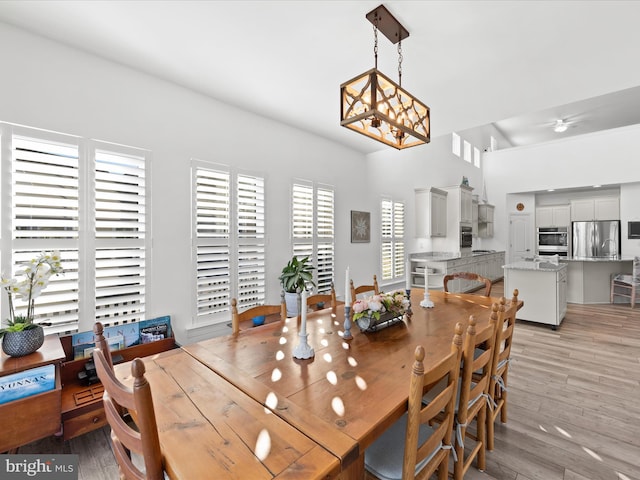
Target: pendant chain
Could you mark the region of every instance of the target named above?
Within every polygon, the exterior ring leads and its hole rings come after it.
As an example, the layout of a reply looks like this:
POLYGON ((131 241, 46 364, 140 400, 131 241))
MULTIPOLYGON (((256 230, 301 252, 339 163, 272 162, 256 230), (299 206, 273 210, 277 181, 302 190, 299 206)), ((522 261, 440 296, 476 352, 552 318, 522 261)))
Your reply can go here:
POLYGON ((397 47, 399 57, 398 58, 398 66, 399 86, 403 85, 402 84, 401 79, 402 81, 402 63, 403 59, 402 50, 401 39, 398 44, 398 49, 397 47))

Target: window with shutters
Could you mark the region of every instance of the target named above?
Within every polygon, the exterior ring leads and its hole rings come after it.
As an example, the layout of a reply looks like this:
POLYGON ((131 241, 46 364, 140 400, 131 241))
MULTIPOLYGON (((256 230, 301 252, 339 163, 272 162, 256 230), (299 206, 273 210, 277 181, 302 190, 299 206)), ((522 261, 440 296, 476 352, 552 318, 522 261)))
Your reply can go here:
POLYGON ((381 271, 383 280, 394 281, 404 278, 405 272, 404 216, 404 203, 391 200, 387 198, 383 198, 381 202, 381 271))
POLYGON ((314 269, 314 281, 316 285, 315 292, 325 292, 330 290, 334 277, 335 238, 334 225, 334 192, 333 187, 322 185, 317 185, 311 182, 297 181, 292 188, 292 227, 293 255, 300 258, 309 256, 314 269))
POLYGON ((142 150, 7 124, 0 124, 2 132, 2 182, 5 186, 1 199, 3 212, 1 250, 3 271, 15 273, 18 265, 35 257, 41 251, 60 250, 64 274, 52 277, 51 283, 36 300, 36 321, 45 320, 52 325, 46 327, 46 333, 63 333, 90 330, 96 318, 107 325, 142 320, 145 312, 146 232, 147 189, 145 174, 148 153, 142 150))
POLYGON ((196 272, 196 323, 215 323, 229 320, 230 298, 235 297, 241 310, 265 302, 265 206, 264 177, 235 173, 226 167, 195 160, 192 169, 194 186, 194 260, 196 272))

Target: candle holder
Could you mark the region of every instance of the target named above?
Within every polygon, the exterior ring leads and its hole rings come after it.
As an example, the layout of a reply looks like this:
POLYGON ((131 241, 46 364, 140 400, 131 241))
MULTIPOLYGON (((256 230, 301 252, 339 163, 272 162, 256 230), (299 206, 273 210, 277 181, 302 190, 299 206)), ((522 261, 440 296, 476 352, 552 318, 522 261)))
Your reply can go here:
POLYGON ((411 289, 406 289, 406 294, 409 301, 409 303, 406 312, 407 317, 411 318, 413 314, 411 307, 411 289))
POLYGON ((314 357, 315 355, 314 349, 308 344, 307 340, 308 334, 300 332, 299 335, 299 341, 298 345, 294 348, 293 353, 294 358, 301 359, 308 359, 314 357))
POLYGON ((434 307, 434 303, 430 299, 429 292, 426 284, 425 287, 424 299, 420 302, 420 306, 424 308, 432 308, 434 307))
POLYGON ((346 339, 351 339, 353 338, 351 332, 351 318, 350 314, 351 310, 351 306, 347 304, 345 304, 345 312, 344 327, 344 331, 343 338, 346 339))

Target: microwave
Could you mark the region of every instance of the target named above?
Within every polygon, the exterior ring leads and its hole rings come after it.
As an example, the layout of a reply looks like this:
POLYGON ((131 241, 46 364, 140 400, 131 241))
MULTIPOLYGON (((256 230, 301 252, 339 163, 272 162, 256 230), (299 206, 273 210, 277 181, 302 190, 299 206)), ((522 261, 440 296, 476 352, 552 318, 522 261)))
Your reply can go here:
POLYGON ((640 239, 640 221, 629 221, 628 224, 628 238, 631 239, 640 239))

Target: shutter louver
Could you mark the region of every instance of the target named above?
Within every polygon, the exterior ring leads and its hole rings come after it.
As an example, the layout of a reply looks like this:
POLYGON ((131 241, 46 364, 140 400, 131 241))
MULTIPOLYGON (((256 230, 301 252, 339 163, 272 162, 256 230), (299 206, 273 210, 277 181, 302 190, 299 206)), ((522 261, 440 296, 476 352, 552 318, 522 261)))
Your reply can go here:
POLYGON ((197 310, 198 316, 214 314, 229 311, 230 291, 230 241, 229 237, 230 227, 230 177, 229 173, 210 170, 202 168, 197 168, 196 175, 196 216, 197 310))
POLYGON ((383 280, 393 280, 403 276, 405 268, 404 265, 405 252, 404 245, 404 204, 399 202, 383 199, 381 202, 381 262, 382 276, 383 280))
POLYGON ((146 253, 146 162, 144 157, 125 154, 118 152, 96 149, 95 154, 95 238, 96 246, 95 259, 96 319, 107 325, 115 323, 124 323, 143 320, 145 315, 146 253))
POLYGON ((237 182, 237 217, 238 239, 238 290, 237 295, 238 305, 245 308, 264 303, 265 299, 265 226, 264 195, 264 180, 260 178, 242 175, 238 175, 237 182))
POLYGON ((317 289, 318 292, 325 292, 330 291, 333 280, 334 264, 334 194, 333 190, 318 188, 317 191, 317 263, 316 267, 317 289))
POLYGON ((316 262, 313 256, 313 241, 314 229, 313 214, 314 210, 313 193, 313 187, 305 185, 293 184, 293 206, 292 204, 293 217, 292 227, 293 233, 293 255, 299 258, 310 257, 310 263, 315 266, 316 262))
MULTIPOLYGON (((52 325, 46 328, 47 334, 77 329, 78 315, 78 247, 79 225, 79 158, 77 145, 50 142, 14 135, 12 139, 12 198, 11 202, 12 240, 12 256, 14 265, 21 265, 36 257, 43 251, 60 250, 64 274, 51 277, 49 285, 36 300, 35 321, 46 321, 52 325)), ((15 306, 18 314, 26 312, 26 304, 16 299, 15 306)))

